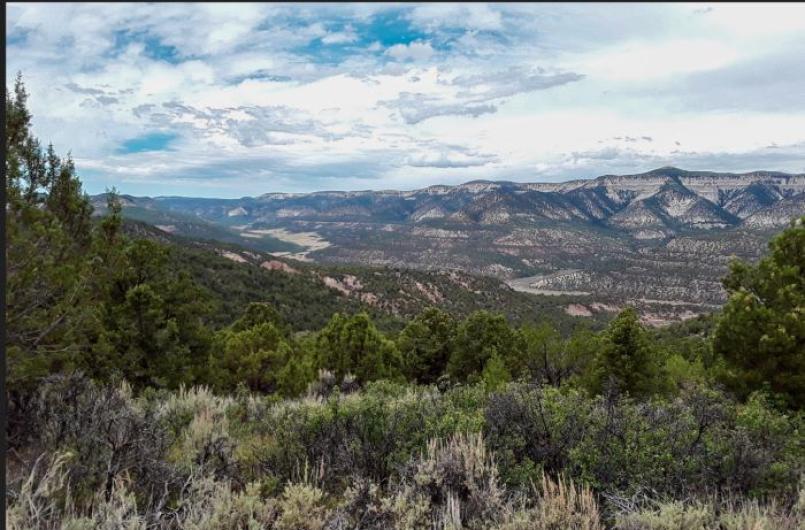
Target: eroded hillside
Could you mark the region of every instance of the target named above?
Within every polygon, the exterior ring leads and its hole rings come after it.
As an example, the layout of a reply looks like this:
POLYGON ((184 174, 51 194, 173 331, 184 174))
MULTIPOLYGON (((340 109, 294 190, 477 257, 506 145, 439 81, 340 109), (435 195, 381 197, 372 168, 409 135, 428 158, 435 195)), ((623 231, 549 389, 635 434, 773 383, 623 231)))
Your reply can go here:
POLYGON ((718 307, 726 299, 720 281, 732 256, 755 261, 763 252, 769 235, 805 211, 805 176, 763 171, 741 174, 684 171, 676 168, 663 168, 640 175, 610 176, 560 183, 472 182, 456 186, 435 186, 413 191, 318 192, 307 194, 274 193, 239 199, 197 199, 180 197, 126 198, 125 214, 156 224, 176 234, 232 242, 302 261, 440 270, 458 270, 507 280, 515 288, 552 294, 566 293, 581 297, 576 313, 595 312, 601 307, 621 307, 628 303, 639 306, 646 320, 657 323, 679 319, 718 307))

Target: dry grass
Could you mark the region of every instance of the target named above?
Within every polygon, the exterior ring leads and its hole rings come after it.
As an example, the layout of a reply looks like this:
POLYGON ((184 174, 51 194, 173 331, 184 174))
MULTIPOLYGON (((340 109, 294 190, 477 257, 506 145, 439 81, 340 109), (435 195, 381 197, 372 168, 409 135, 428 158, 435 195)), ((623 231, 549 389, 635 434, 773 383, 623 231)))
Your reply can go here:
POLYGON ((107 499, 104 491, 96 492, 91 508, 81 508, 75 504, 70 492, 67 469, 71 458, 70 453, 61 453, 49 458, 43 454, 34 464, 29 475, 22 483, 19 489, 7 499, 6 527, 10 530, 86 530, 94 529, 107 530, 146 530, 145 519, 139 514, 134 496, 128 489, 125 479, 121 478, 117 480, 111 496, 107 499))
POLYGON ((800 530, 805 527, 805 513, 796 506, 789 510, 781 508, 773 503, 761 505, 755 500, 727 500, 719 504, 715 501, 709 502, 699 501, 686 504, 678 501, 665 502, 617 515, 615 528, 619 530, 800 530))
POLYGON ((524 508, 508 514, 505 521, 497 528, 501 530, 603 530, 605 526, 601 522, 598 504, 594 494, 588 487, 576 485, 573 481, 560 476, 555 480, 544 474, 539 485, 532 485, 536 499, 536 506, 529 508, 524 508))

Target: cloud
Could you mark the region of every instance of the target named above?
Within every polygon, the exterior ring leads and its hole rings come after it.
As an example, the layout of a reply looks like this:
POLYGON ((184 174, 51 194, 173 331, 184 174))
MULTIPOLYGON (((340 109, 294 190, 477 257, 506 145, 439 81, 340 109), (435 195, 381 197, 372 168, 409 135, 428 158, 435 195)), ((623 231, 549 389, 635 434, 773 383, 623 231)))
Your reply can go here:
MULTIPOLYGON (((396 109, 407 124, 412 125, 437 116, 468 116, 476 118, 482 115, 497 112, 499 99, 517 94, 547 89, 580 80, 583 76, 573 73, 547 74, 540 70, 535 73, 516 68, 512 68, 503 72, 497 71, 488 73, 458 76, 444 83, 457 89, 449 93, 432 94, 422 93, 401 92, 398 97, 392 100, 382 101, 382 105, 396 109)), ((414 75, 410 80, 417 82, 421 79, 414 75)))
POLYGON ((805 71, 800 66, 805 50, 805 7, 714 5, 704 14, 691 5, 453 4, 56 4, 10 3, 7 12, 7 85, 21 69, 29 87, 35 134, 61 151, 72 150, 91 193, 114 183, 154 195, 168 188, 179 194, 198 189, 210 194, 257 194, 279 189, 301 191, 328 188, 411 187, 470 179, 556 179, 669 165, 706 164, 712 169, 757 168, 802 171, 805 138, 805 71), (122 153, 122 145, 154 133, 174 135, 163 150, 122 153))
POLYGON ((572 72, 562 72, 550 74, 539 68, 533 71, 511 66, 509 70, 455 77, 452 84, 463 87, 464 91, 458 93, 459 97, 474 98, 480 100, 487 100, 506 97, 521 93, 547 89, 575 82, 584 79, 584 75, 572 72))
POLYGON ((329 130, 320 122, 293 108, 282 106, 244 106, 200 109, 174 101, 161 104, 161 112, 151 113, 151 121, 157 125, 192 131, 199 137, 206 138, 217 144, 226 145, 233 141, 245 147, 252 147, 264 145, 286 145, 294 143, 310 141, 308 137, 315 137, 325 140, 334 140, 343 136, 329 130))
POLYGON ((132 112, 136 117, 141 118, 150 115, 151 111, 157 107, 153 104, 143 104, 137 106, 132 109, 132 112))
POLYGON ((621 142, 631 143, 635 143, 640 141, 647 142, 652 142, 653 138, 649 136, 631 137, 633 136, 618 136, 612 137, 613 140, 621 142))
POLYGON ((71 82, 66 84, 65 83, 65 87, 74 92, 79 94, 96 95, 102 95, 107 93, 100 89, 81 87, 75 83, 71 82))
POLYGON ((385 53, 394 59, 400 61, 421 61, 430 58, 435 52, 430 43, 421 41, 416 41, 408 44, 397 44, 388 48, 385 53))
POLYGON ((497 107, 490 104, 445 103, 438 98, 424 94, 403 92, 397 99, 381 103, 384 105, 396 109, 407 124, 412 125, 437 116, 467 116, 475 118, 484 114, 489 114, 497 111, 497 107))
POLYGON ((503 16, 496 6, 484 4, 428 4, 414 7, 409 16, 410 20, 416 25, 431 32, 443 28, 465 28, 473 30, 486 30, 491 31, 503 29, 503 16))
POLYGON ((349 25, 344 28, 343 31, 327 33, 321 40, 323 44, 343 44, 356 42, 359 38, 353 27, 349 25))
POLYGON ((406 164, 411 167, 434 168, 465 168, 485 166, 498 161, 497 157, 493 155, 474 153, 465 149, 448 148, 437 151, 428 152, 412 156, 407 159, 406 164))

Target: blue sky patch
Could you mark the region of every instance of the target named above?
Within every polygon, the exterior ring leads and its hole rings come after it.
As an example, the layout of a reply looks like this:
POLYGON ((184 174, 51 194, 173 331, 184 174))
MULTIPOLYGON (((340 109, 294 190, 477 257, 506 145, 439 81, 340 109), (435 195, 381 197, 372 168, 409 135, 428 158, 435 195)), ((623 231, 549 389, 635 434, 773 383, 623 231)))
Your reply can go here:
POLYGON ((7 36, 6 41, 6 46, 18 46, 26 44, 28 37, 32 30, 20 29, 12 29, 7 36))
POLYGON ((167 45, 161 42, 158 38, 141 31, 118 30, 114 32, 115 43, 114 48, 114 55, 122 51, 133 42, 140 42, 144 44, 144 54, 148 57, 152 59, 163 61, 173 64, 177 64, 181 62, 178 49, 173 46, 167 45))
POLYGON ((291 50, 295 53, 306 56, 311 61, 320 64, 336 65, 357 53, 363 54, 372 53, 368 49, 373 43, 379 43, 383 46, 373 53, 382 55, 387 48, 398 44, 407 45, 417 41, 430 41, 435 50, 445 49, 450 46, 446 41, 463 33, 462 31, 442 31, 443 35, 430 35, 413 26, 404 16, 404 10, 395 9, 387 12, 382 12, 375 15, 367 22, 355 22, 345 18, 331 20, 326 26, 328 31, 333 32, 345 31, 350 25, 358 38, 354 42, 326 43, 320 38, 314 39, 305 45, 291 50))
POLYGON ((156 132, 150 133, 124 141, 118 149, 118 154, 128 154, 153 151, 160 151, 167 150, 171 142, 177 138, 176 133, 169 133, 156 132))
POLYGON ((373 17, 371 21, 367 26, 360 28, 360 33, 361 41, 367 44, 374 42, 379 42, 386 47, 392 46, 396 44, 409 44, 414 41, 427 39, 428 35, 411 25, 409 21, 402 17, 400 12, 394 11, 389 12, 380 13, 373 17))

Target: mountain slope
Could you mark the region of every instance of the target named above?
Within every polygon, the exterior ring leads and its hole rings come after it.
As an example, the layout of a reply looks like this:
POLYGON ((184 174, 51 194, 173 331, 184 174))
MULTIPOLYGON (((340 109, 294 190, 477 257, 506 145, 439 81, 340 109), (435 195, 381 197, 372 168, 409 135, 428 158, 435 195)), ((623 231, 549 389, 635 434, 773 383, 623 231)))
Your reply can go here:
POLYGON ((177 234, 222 241, 306 261, 432 270, 456 269, 506 280, 536 276, 545 291, 590 292, 588 307, 596 303, 608 305, 641 304, 660 321, 714 308, 725 299, 719 280, 731 256, 754 260, 763 252, 770 234, 805 212, 805 176, 763 171, 741 174, 689 171, 673 168, 662 168, 637 175, 610 175, 561 183, 526 183, 475 181, 455 186, 439 185, 412 191, 319 192, 307 194, 274 193, 238 199, 198 199, 181 197, 127 198, 124 215, 175 228, 177 234), (578 271, 584 274, 567 275, 562 271, 578 271))
MULTIPOLYGON (((473 311, 483 309, 503 313, 514 323, 536 322, 543 319, 551 320, 562 332, 570 332, 581 320, 566 313, 565 308, 576 300, 571 297, 548 297, 531 295, 513 290, 505 283, 490 277, 480 277, 454 270, 433 272, 405 269, 310 264, 287 259, 232 244, 195 240, 173 235, 142 222, 126 221, 123 229, 133 237, 153 239, 169 246, 171 257, 179 267, 190 272, 196 281, 211 293, 216 303, 216 323, 224 326, 237 318, 249 302, 270 302, 297 331, 321 329, 334 312, 352 313, 367 311, 382 329, 397 330, 405 321, 429 306, 437 306, 457 317, 464 317, 473 311)), ((595 311, 593 326, 603 324, 610 316, 607 311, 595 311)))
POLYGON ((608 175, 589 180, 555 184, 475 181, 456 186, 437 186, 411 191, 318 192, 306 194, 274 193, 239 199, 197 199, 180 197, 130 198, 132 206, 183 214, 225 226, 286 223, 295 221, 344 222, 363 222, 405 224, 434 219, 448 219, 463 223, 488 224, 530 223, 544 220, 589 222, 609 225, 615 228, 643 227, 649 224, 661 225, 675 232, 690 230, 741 226, 744 219, 756 211, 786 199, 805 194, 805 174, 794 175, 761 171, 743 174, 686 171, 675 168, 661 168, 643 174, 622 176, 608 175), (651 221, 624 222, 632 210, 645 217, 647 209, 652 212, 651 221))

